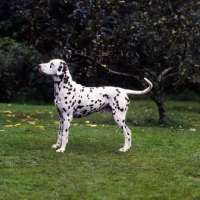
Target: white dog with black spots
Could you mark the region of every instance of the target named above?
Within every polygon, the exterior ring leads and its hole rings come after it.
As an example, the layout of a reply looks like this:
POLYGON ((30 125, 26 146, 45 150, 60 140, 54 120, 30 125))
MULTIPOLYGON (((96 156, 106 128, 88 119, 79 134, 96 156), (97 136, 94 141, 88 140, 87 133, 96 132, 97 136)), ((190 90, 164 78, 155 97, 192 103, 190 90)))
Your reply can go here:
POLYGON ((52 148, 58 148, 56 152, 64 152, 68 141, 69 134, 70 124, 73 118, 79 118, 101 110, 107 111, 111 111, 114 119, 117 124, 122 131, 124 135, 125 142, 123 147, 118 150, 124 152, 128 151, 131 147, 131 132, 125 122, 126 115, 130 102, 127 94, 143 94, 147 93, 152 89, 153 85, 148 79, 144 78, 144 80, 148 83, 148 87, 142 91, 137 91, 124 89, 117 87, 86 87, 79 84, 72 80, 67 64, 63 61, 59 59, 54 59, 47 63, 39 64, 39 71, 45 74, 53 76, 54 84, 54 94, 55 98, 54 101, 56 107, 59 114, 60 121, 58 135, 57 143, 52 146, 52 148))

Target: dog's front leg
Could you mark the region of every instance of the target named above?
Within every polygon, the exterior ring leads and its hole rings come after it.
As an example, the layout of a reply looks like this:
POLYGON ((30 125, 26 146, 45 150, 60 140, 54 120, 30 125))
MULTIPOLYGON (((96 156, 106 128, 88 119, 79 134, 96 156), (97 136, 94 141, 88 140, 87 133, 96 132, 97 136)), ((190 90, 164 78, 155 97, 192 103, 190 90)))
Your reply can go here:
POLYGON ((70 127, 70 123, 72 119, 72 117, 68 115, 63 115, 64 120, 63 123, 63 130, 61 138, 61 143, 62 143, 60 148, 57 150, 55 151, 58 152, 64 152, 67 144, 68 142, 69 131, 70 127))
POLYGON ((59 127, 58 134, 57 143, 53 145, 52 144, 52 148, 57 148, 61 147, 62 142, 62 138, 63 128, 64 119, 62 115, 62 114, 59 109, 57 109, 59 116, 59 127))

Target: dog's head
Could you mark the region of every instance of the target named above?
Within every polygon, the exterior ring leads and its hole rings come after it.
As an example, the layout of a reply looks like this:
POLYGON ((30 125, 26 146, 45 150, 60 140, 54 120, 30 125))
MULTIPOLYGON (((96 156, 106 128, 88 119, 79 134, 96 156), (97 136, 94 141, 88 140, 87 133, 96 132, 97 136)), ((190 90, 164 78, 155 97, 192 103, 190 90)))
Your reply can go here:
POLYGON ((54 59, 47 63, 43 63, 38 65, 39 69, 39 71, 48 75, 59 76, 65 74, 66 74, 67 70, 68 70, 68 66, 67 66, 66 62, 63 61, 59 59, 54 59))

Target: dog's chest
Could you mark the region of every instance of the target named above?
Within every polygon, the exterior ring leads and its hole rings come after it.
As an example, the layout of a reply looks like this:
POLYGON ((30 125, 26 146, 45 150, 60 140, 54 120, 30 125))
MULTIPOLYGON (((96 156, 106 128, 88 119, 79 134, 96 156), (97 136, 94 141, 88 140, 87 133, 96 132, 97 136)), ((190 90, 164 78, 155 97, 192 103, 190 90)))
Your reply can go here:
POLYGON ((63 82, 62 82, 58 84, 55 83, 54 86, 54 101, 56 106, 60 108, 61 107, 65 107, 69 106, 71 102, 75 99, 76 92, 76 88, 73 83, 63 84, 63 82))

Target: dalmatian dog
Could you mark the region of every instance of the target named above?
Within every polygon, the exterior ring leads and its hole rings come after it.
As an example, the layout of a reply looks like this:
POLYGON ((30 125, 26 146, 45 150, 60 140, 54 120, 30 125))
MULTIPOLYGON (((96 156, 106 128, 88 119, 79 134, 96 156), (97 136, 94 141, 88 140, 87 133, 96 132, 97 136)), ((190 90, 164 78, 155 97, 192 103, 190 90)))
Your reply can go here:
POLYGON ((54 84, 54 95, 55 97, 54 102, 56 107, 59 114, 60 121, 58 135, 57 143, 52 146, 52 148, 58 148, 56 152, 64 152, 67 144, 69 135, 70 123, 73 118, 78 118, 83 117, 95 112, 102 110, 107 111, 111 111, 114 119, 117 124, 122 131, 124 135, 125 142, 123 147, 118 150, 124 152, 128 151, 131 147, 131 132, 125 122, 126 115, 129 105, 130 101, 127 95, 130 94, 139 94, 137 95, 148 93, 152 89, 153 85, 148 79, 144 78, 144 80, 148 83, 148 87, 142 91, 137 91, 124 89, 117 87, 86 87, 79 84, 72 80, 67 63, 59 59, 54 59, 47 63, 39 64, 39 71, 45 74, 53 76, 54 84))

